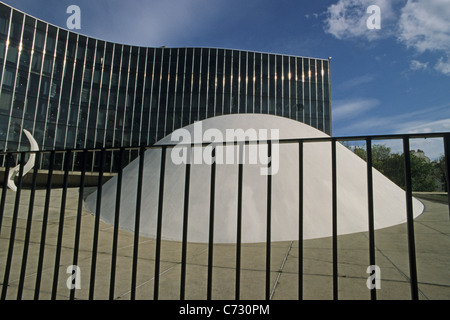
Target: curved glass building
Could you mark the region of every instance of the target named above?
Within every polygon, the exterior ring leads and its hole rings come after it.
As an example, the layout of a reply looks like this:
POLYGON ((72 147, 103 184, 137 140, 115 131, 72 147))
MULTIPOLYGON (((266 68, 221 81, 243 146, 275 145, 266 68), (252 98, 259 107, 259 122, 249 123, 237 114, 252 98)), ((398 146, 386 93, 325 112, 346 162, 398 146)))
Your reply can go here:
MULTIPOLYGON (((4 4, 0 4, 0 150, 28 150, 29 143, 22 129, 30 131, 42 149, 79 149, 83 148, 151 145, 176 129, 206 118, 233 113, 260 113, 277 115, 301 121, 331 135, 330 73, 329 60, 236 50, 212 48, 153 48, 125 45, 92 38, 48 24, 4 4)), ((112 165, 108 159, 107 167, 112 165)))

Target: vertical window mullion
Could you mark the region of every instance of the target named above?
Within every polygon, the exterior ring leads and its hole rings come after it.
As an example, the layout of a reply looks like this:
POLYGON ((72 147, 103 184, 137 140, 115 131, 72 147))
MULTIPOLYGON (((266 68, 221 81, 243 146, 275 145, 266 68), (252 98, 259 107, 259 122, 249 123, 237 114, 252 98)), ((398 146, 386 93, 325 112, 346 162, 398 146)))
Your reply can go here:
MULTIPOLYGON (((151 134, 151 121, 150 121, 152 113, 152 102, 154 97, 153 92, 154 80, 155 82, 154 73, 155 69, 156 53, 154 49, 148 51, 147 54, 147 61, 149 58, 150 51, 153 53, 152 62, 152 68, 150 78, 151 76, 151 85, 149 89, 150 89, 149 109, 148 128, 147 139, 147 143, 150 144, 151 140, 150 138, 151 134)), ((147 72, 148 74, 148 70, 146 70, 147 72)))
MULTIPOLYGON (((67 61, 67 51, 69 36, 69 32, 67 32, 66 35, 65 44, 64 57, 62 73, 60 81, 60 85, 58 101, 58 110, 56 118, 55 135, 53 143, 53 149, 57 148, 56 147, 56 144, 58 132, 60 112, 61 104, 61 99, 65 74, 67 61)), ((65 145, 65 137, 64 139, 64 147, 65 145)), ((58 33, 58 37, 57 40, 59 38, 59 34, 58 33)), ((58 45, 58 40, 57 43, 58 45)), ((69 102, 70 104, 70 99, 69 102)), ((67 118, 66 121, 67 123, 67 118)))
MULTIPOLYGON (((115 142, 116 140, 116 136, 117 118, 117 114, 118 114, 117 110, 119 106, 120 86, 121 82, 121 78, 123 61, 123 46, 119 44, 120 48, 120 60, 118 68, 118 73, 117 90, 115 107, 115 111, 113 132, 112 143, 114 147, 118 147, 115 142)), ((116 51, 116 48, 117 44, 115 44, 114 47, 114 51, 116 51)))
MULTIPOLYGON (((110 72, 108 84, 108 91, 107 104, 105 112, 105 132, 103 140, 103 146, 106 146, 107 140, 106 142, 107 132, 108 130, 112 130, 113 133, 114 131, 114 125, 112 129, 110 129, 108 125, 109 121, 110 102, 111 94, 112 78, 114 65, 115 51, 115 44, 112 44, 112 48, 110 72)), ((112 160, 110 163, 110 169, 108 170, 112 170, 112 160)), ((113 146, 113 141, 111 141, 111 146, 113 146)), ((107 47, 105 42, 105 51, 107 47)))
POLYGON ((144 118, 143 120, 144 112, 144 106, 145 88, 147 80, 147 72, 146 74, 147 66, 147 62, 148 48, 141 48, 141 50, 144 49, 145 51, 144 55, 143 55, 145 59, 144 64, 144 68, 143 73, 144 71, 142 87, 141 106, 141 111, 139 129, 139 144, 142 144, 142 137, 144 133, 143 130, 143 124, 144 118))
MULTIPOLYGON (((9 113, 9 120, 10 118, 8 129, 6 140, 7 142, 9 139, 9 133, 11 129, 11 119, 13 111, 15 98, 16 96, 16 85, 18 72, 18 68, 20 61, 21 50, 19 49, 18 48, 17 62, 16 60, 15 69, 15 74, 13 82, 12 91, 13 89, 10 108, 9 113)), ((20 39, 19 48, 22 46, 22 42, 25 20, 25 15, 23 15, 22 19, 22 23, 20 39)), ((19 139, 17 142, 17 149, 21 148, 20 147, 20 142, 21 134, 22 130, 20 130, 19 135, 19 139)), ((14 17, 13 18, 13 14, 14 10, 11 10, 10 27, 11 28, 12 21, 14 17)), ((10 31, 12 30, 9 30, 8 39, 10 39, 10 31)), ((8 40, 9 44, 8 48, 11 44, 10 40, 8 40)), ((5 60, 4 64, 5 66, 7 62, 5 60)), ((4 57, 7 58, 7 55, 4 57)))

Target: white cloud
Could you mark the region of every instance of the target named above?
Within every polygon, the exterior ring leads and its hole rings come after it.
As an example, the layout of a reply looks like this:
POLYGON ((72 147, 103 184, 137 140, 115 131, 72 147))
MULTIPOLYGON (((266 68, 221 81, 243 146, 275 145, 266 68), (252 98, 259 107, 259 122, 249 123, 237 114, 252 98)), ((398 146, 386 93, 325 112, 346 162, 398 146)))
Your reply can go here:
MULTIPOLYGON (((398 127, 398 131, 394 132, 400 134, 405 133, 427 133, 450 132, 450 118, 443 119, 432 121, 421 121, 406 123, 398 127)), ((415 150, 420 149, 424 151, 426 156, 427 156, 432 160, 438 159, 444 153, 443 138, 429 138, 425 139, 410 139, 410 149, 415 150)), ((394 140, 386 143, 395 152, 403 152, 402 142, 399 140, 394 140)))
POLYGON ((447 75, 450 75, 450 59, 448 56, 446 61, 445 62, 442 56, 438 61, 434 68, 436 70, 447 75))
MULTIPOLYGON (((439 159, 440 156, 444 154, 443 142, 443 138, 429 138, 425 139, 410 139, 410 150, 416 150, 420 149, 420 150, 424 151, 425 155, 432 161, 439 159)), ((403 141, 400 139, 395 139, 393 140, 374 141, 374 144, 381 144, 386 146, 390 148, 392 153, 396 153, 403 154, 403 141)))
POLYGON ((410 65, 411 70, 415 70, 413 71, 419 70, 423 70, 427 69, 428 65, 428 62, 421 62, 417 60, 411 60, 410 65))
POLYGON ((311 14, 306 14, 304 15, 306 19, 309 19, 310 17, 314 17, 316 20, 319 16, 319 14, 317 13, 313 13, 310 15, 311 14))
MULTIPOLYGON (((325 21, 325 31, 340 39, 366 39, 370 41, 392 36, 399 42, 421 54, 427 51, 444 54, 435 65, 434 69, 446 75, 450 75, 450 0, 409 0, 405 1, 369 0, 339 0, 336 4, 330 5, 327 10, 327 17, 325 21), (381 30, 369 30, 366 26, 366 21, 369 15, 365 11, 367 7, 374 4, 381 8, 381 30), (396 11, 397 3, 401 3, 401 9, 396 11)), ((410 66, 412 70, 426 69, 428 64, 413 59, 410 66)))
POLYGON ((373 74, 365 74, 348 80, 342 83, 338 84, 339 90, 346 90, 353 89, 358 86, 372 82, 375 78, 373 74))
MULTIPOLYGON (((371 116, 359 121, 353 122, 341 129, 341 131, 348 132, 352 132, 355 134, 377 134, 380 130, 387 134, 414 133, 418 133, 439 132, 450 131, 450 103, 429 107, 411 112, 406 112, 395 115, 383 116, 371 116)), ((351 114, 350 106, 341 111, 343 114, 346 109, 351 114)), ((342 105, 345 107, 346 103, 339 103, 338 108, 342 105)), ((335 110, 333 113, 333 123, 335 120, 335 110)), ((342 118, 338 119, 339 122, 342 118)), ((365 99, 361 99, 363 102, 365 99)))
POLYGON ((332 117, 333 115, 333 121, 337 121, 341 120, 350 119, 362 114, 370 110, 379 105, 379 101, 375 99, 365 98, 359 98, 361 99, 338 100, 334 102, 333 112, 332 117))
POLYGON ((450 53, 450 25, 449 21, 450 13, 450 4, 448 0, 409 0, 402 9, 399 21, 399 29, 398 40, 403 43, 408 47, 412 47, 421 53, 429 50, 431 51, 442 50, 450 53))
POLYGON ((397 38, 400 42, 405 44, 409 48, 414 48, 417 52, 422 53, 427 51, 432 52, 442 52, 445 56, 446 62, 442 56, 433 69, 446 75, 450 75, 450 25, 449 21, 450 13, 450 4, 448 0, 409 0, 402 9, 399 21, 399 32, 397 38))
POLYGON ((210 26, 215 25, 214 21, 222 16, 222 14, 227 14, 226 9, 222 2, 218 3, 207 0, 188 1, 180 0, 171 0, 173 1, 159 0, 150 1, 138 0, 134 1, 132 5, 125 1, 116 1, 112 4, 107 2, 105 7, 98 10, 104 10, 105 15, 102 16, 102 20, 91 18, 93 25, 88 29, 95 34, 101 34, 100 38, 116 42, 136 45, 151 46, 161 46, 165 45, 170 46, 174 43, 182 41, 198 34, 206 25, 210 26))
POLYGON ((345 39, 365 37, 369 40, 377 39, 389 35, 390 28, 385 28, 384 26, 391 23, 394 16, 392 6, 393 1, 383 0, 340 0, 335 4, 329 6, 327 12, 327 18, 325 21, 325 31, 333 35, 339 39, 345 39), (368 29, 367 22, 371 14, 366 11, 370 5, 376 5, 380 8, 381 24, 381 30, 373 29, 368 29))
MULTIPOLYGON (((351 132, 355 132, 355 130, 365 130, 360 134, 370 134, 370 130, 383 128, 384 133, 391 134, 420 133, 445 132, 450 131, 450 118, 447 118, 439 120, 417 120, 409 119, 409 121, 403 122, 408 117, 399 116, 395 117, 374 117, 361 122, 355 123, 347 128, 351 132)), ((424 151, 426 155, 432 160, 439 158, 444 152, 442 138, 429 138, 425 139, 410 139, 410 149, 415 150, 420 149, 424 151)), ((403 144, 401 139, 395 139, 393 140, 375 140, 373 144, 382 144, 391 148, 392 153, 403 153, 403 144)))
POLYGON ((442 119, 433 121, 429 121, 419 122, 413 125, 411 123, 407 123, 402 125, 402 129, 398 130, 398 133, 402 133, 400 132, 407 133, 420 133, 443 132, 449 132, 450 130, 450 119, 448 118, 446 119, 442 119))

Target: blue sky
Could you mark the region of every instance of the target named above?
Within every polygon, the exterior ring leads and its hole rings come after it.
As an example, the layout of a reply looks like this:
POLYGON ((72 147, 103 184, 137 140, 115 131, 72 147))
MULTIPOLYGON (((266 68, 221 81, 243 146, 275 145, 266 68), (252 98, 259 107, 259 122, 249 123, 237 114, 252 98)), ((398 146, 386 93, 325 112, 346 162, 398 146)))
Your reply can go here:
MULTIPOLYGON (((67 6, 74 4, 81 8, 81 30, 75 30, 83 34, 114 42, 146 46, 191 47, 202 46, 250 50, 322 58, 332 57, 331 74, 333 129, 334 136, 450 131, 450 0, 288 0, 89 0, 2 0, 18 9, 66 29, 67 6), (371 4, 380 7, 381 29, 368 29, 366 23, 372 13, 366 11, 371 4)), ((424 149, 427 155, 434 158, 443 153, 441 140, 415 141, 411 147, 424 149)), ((388 142, 395 152, 400 144, 388 142)))

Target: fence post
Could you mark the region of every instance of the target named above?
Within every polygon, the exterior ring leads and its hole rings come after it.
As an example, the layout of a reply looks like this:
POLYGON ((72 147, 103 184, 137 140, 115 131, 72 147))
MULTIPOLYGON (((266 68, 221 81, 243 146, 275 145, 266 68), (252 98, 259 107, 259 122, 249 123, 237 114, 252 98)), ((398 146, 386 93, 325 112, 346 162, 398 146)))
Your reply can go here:
POLYGON ((410 150, 409 137, 405 136, 403 139, 403 144, 405 167, 405 176, 406 198, 406 207, 408 240, 409 258, 410 275, 411 289, 411 296, 413 300, 418 300, 418 286, 417 282, 416 259, 415 250, 414 227, 413 215, 412 196, 412 188, 411 171, 410 154, 410 150))
MULTIPOLYGON (((6 299, 7 289, 9 285, 9 278, 10 270, 12 262, 16 230, 17 220, 19 212, 20 200, 22 185, 24 165, 25 165, 25 153, 21 153, 19 172, 19 180, 16 193, 15 202, 12 221, 9 242, 9 246, 7 256, 4 276, 2 292, 1 293, 1 300, 6 299)), ((5 176, 5 184, 7 178, 5 176)))
POLYGON ((161 154, 160 175, 159 192, 158 205, 157 226, 156 237, 155 260, 154 288, 154 300, 158 300, 159 294, 159 283, 160 263, 161 247, 162 217, 163 211, 164 191, 165 169, 166 155, 166 151, 167 147, 163 146, 161 149, 161 154))
MULTIPOLYGON (((95 216, 94 232, 93 239, 93 246, 92 250, 91 267, 90 284, 89 291, 89 300, 94 299, 94 293, 96 270, 98 243, 99 229, 101 209, 102 190, 103 180, 103 174, 105 158, 105 150, 103 147, 100 152, 100 166, 98 179, 97 192, 97 196, 95 216)), ((95 163, 92 164, 95 165, 95 163)))
POLYGON ((180 300, 184 300, 185 298, 186 269, 187 259, 187 251, 188 229, 189 203, 190 183, 191 161, 191 154, 193 146, 193 145, 186 149, 188 159, 185 168, 185 178, 184 197, 183 220, 182 248, 182 256, 180 284, 180 300))
POLYGON ((124 148, 120 148, 118 156, 118 168, 116 188, 115 211, 113 233, 112 253, 111 262, 110 285, 109 300, 113 300, 114 298, 117 259, 118 241, 119 221, 120 217, 121 195, 122 184, 123 172, 124 148))
POLYGON ((337 175, 336 152, 336 139, 332 139, 331 143, 332 153, 332 246, 333 254, 332 252, 333 258, 333 299, 338 301, 338 263, 337 240, 337 175))
POLYGON ((298 299, 303 301, 303 206, 303 202, 304 204, 303 197, 303 141, 299 141, 299 204, 298 202, 299 210, 299 228, 298 259, 298 299))
MULTIPOLYGON (((74 247, 73 256, 73 261, 72 265, 76 266, 78 263, 78 257, 80 242, 81 220, 83 208, 83 198, 85 181, 86 171, 86 167, 88 151, 84 149, 82 156, 81 171, 79 191, 78 199, 76 224, 75 231, 74 247)), ((75 289, 72 289, 70 293, 70 300, 74 300, 75 296, 75 289)))
MULTIPOLYGON (((20 275, 17 296, 17 300, 21 300, 22 298, 23 289, 25 278, 26 269, 28 257, 28 253, 30 238, 32 222, 32 217, 33 213, 35 196, 37 177, 38 169, 35 167, 33 170, 32 183, 30 193, 29 207, 27 219, 26 233, 24 243, 23 253, 22 258, 22 262, 20 275)), ((36 153, 35 161, 37 164, 40 160, 40 153, 36 153)))
POLYGON ((131 290, 130 299, 135 301, 136 287, 137 270, 138 258, 138 252, 139 242, 140 226, 141 204, 142 192, 143 174, 145 162, 145 147, 141 146, 139 152, 139 167, 138 180, 136 202, 136 208, 135 221, 134 234, 133 257, 132 271, 131 290))
POLYGON ((449 219, 450 217, 450 134, 446 134, 444 137, 444 149, 445 153, 446 169, 446 174, 447 192, 448 199, 449 215, 449 219))
POLYGON ((68 182, 69 169, 71 154, 71 149, 66 152, 62 154, 65 155, 64 168, 63 188, 61 200, 60 212, 58 232, 56 250, 54 267, 53 282, 51 298, 52 300, 56 300, 57 291, 58 283, 60 262, 62 242, 63 233, 66 202, 68 182))
MULTIPOLYGON (((367 139, 366 137, 367 171, 367 179, 368 201, 369 239, 369 262, 371 266, 375 265, 375 254, 374 221, 373 193, 373 170, 372 165, 373 167, 372 158, 372 140, 369 136, 367 139)), ((376 301, 376 288, 374 287, 370 289, 371 299, 376 301)))
POLYGON ((243 164, 244 144, 239 142, 238 147, 239 152, 238 175, 238 188, 237 211, 237 228, 236 251, 236 268, 235 299, 239 301, 240 295, 240 280, 241 256, 242 234, 242 204, 243 182, 243 164))
MULTIPOLYGON (((270 275, 271 253, 271 208, 272 198, 271 200, 272 194, 272 173, 270 169, 267 176, 267 206, 266 239, 266 300, 270 299, 270 275)), ((268 141, 268 159, 271 159, 267 167, 272 166, 271 157, 272 141, 268 141)))
POLYGON ((1 233, 3 217, 4 213, 5 203, 7 192, 8 187, 7 186, 7 179, 9 175, 10 166, 10 162, 9 159, 11 156, 10 154, 6 154, 5 157, 5 168, 3 182, 2 192, 2 196, 0 204, 0 233, 1 233))
POLYGON ((214 231, 215 197, 215 182, 216 168, 215 151, 215 147, 212 150, 212 157, 213 161, 211 165, 210 190, 210 206, 209 225, 209 229, 208 252, 208 262, 207 285, 207 300, 212 300, 212 284, 213 262, 213 258, 214 236, 214 231))
POLYGON ((46 194, 42 224, 42 225, 39 254, 37 271, 36 274, 36 280, 34 296, 34 300, 39 300, 41 281, 42 273, 44 256, 46 235, 49 210, 51 192, 52 188, 52 181, 54 162, 55 154, 54 150, 50 153, 48 173, 46 194))

